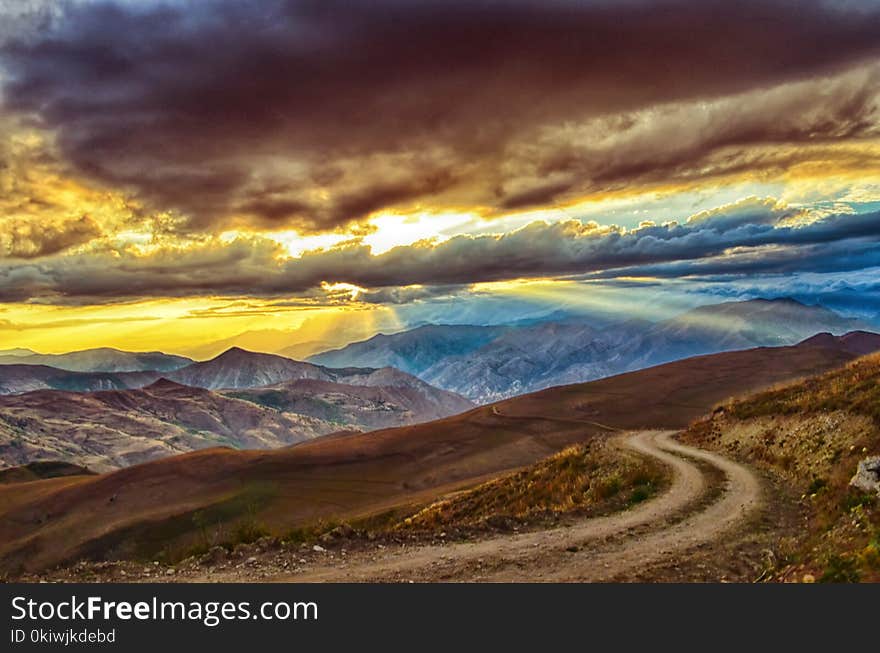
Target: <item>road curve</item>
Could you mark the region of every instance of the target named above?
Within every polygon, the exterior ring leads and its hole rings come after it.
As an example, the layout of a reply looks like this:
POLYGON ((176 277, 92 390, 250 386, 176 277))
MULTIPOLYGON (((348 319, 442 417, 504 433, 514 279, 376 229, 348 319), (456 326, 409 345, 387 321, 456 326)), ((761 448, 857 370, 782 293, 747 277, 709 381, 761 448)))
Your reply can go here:
POLYGON ((761 483, 749 469, 714 453, 684 445, 673 439, 674 431, 642 431, 618 436, 615 440, 619 446, 658 460, 670 468, 672 475, 671 487, 660 496, 628 510, 608 516, 584 520, 574 525, 527 533, 498 536, 476 542, 394 548, 351 556, 343 566, 336 564, 321 565, 303 572, 270 579, 285 582, 346 582, 412 580, 419 581, 602 581, 666 559, 715 539, 742 522, 761 505, 761 483), (720 470, 725 478, 720 498, 707 506, 703 505, 712 480, 693 460, 720 470))

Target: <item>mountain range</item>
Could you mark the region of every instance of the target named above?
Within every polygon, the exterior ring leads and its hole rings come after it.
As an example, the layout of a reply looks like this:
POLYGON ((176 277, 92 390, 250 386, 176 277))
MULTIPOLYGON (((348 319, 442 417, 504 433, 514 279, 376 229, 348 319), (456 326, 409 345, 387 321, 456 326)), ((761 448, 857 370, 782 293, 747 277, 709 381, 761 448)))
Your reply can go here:
POLYGON ((469 409, 473 405, 462 397, 440 390, 395 370, 361 370, 346 377, 349 383, 301 378, 259 388, 218 392, 185 385, 163 378, 142 389, 110 390, 89 393, 45 390, 0 397, 0 462, 6 465, 18 465, 37 460, 53 460, 76 464, 100 472, 192 450, 221 445, 235 448, 266 449, 284 446, 342 430, 367 430, 412 424, 437 419, 469 409))
POLYGON ((825 308, 807 305, 788 298, 768 300, 760 299, 703 306, 657 324, 643 320, 595 323, 575 316, 561 320, 500 327, 462 325, 428 326, 390 335, 381 335, 309 358, 311 362, 339 367, 392 365, 416 375, 431 384, 465 396, 481 404, 557 385, 586 381, 692 356, 762 346, 792 345, 819 332, 842 333, 867 327, 861 321, 841 316, 825 308))
POLYGON ((255 449, 276 448, 342 430, 366 430, 406 425, 440 418, 467 410, 474 405, 459 395, 433 387, 418 378, 392 368, 361 368, 331 369, 268 354, 255 353, 234 348, 207 362, 193 363, 171 372, 147 371, 110 373, 65 371, 42 365, 0 365, 0 398, 0 463, 16 465, 38 460, 57 460, 103 471, 173 454, 218 445, 255 449))
POLYGON ((261 387, 294 380, 309 379, 363 386, 390 385, 418 388, 424 391, 436 391, 439 397, 456 400, 450 393, 432 388, 424 381, 398 370, 378 368, 352 367, 337 369, 299 361, 276 355, 249 351, 234 347, 208 361, 196 362, 168 371, 145 369, 140 371, 110 372, 91 371, 85 372, 69 371, 45 365, 16 364, 0 365, 0 394, 15 394, 39 390, 65 390, 73 392, 87 392, 141 388, 163 378, 188 386, 210 389, 237 389, 261 387))

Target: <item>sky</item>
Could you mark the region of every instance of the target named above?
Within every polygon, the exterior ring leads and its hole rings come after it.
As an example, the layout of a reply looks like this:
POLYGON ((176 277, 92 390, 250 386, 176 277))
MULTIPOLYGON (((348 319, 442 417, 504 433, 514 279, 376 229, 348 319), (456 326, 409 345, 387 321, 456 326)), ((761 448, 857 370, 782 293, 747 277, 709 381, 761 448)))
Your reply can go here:
POLYGON ((498 323, 537 317, 557 310, 606 311, 658 320, 701 303, 786 295, 873 320, 880 311, 880 5, 860 1, 704 0, 263 0, 3 0, 0 4, 0 348, 27 347, 48 353, 103 345, 206 356, 232 341, 272 351, 299 343, 336 344, 426 322, 498 323))

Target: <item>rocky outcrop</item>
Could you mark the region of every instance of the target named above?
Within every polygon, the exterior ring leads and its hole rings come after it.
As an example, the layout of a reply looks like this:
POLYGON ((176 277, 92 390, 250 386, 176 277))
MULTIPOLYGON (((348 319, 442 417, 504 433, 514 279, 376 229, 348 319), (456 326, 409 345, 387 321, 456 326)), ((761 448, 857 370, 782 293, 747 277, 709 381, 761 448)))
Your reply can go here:
POLYGON ((880 456, 871 456, 859 462, 856 473, 850 481, 850 485, 866 492, 874 492, 880 496, 880 456))

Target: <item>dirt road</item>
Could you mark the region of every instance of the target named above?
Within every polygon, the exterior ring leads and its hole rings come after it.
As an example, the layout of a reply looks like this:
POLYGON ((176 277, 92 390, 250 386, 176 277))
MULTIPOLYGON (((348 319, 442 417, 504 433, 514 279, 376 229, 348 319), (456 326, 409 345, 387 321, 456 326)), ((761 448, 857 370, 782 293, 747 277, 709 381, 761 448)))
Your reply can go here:
POLYGON ((635 569, 675 557, 714 540, 746 519, 761 504, 761 483, 749 469, 716 454, 686 446, 673 440, 673 432, 646 431, 618 436, 618 445, 659 460, 672 470, 672 486, 663 495, 621 513, 582 521, 573 525, 535 532, 500 536, 476 542, 389 548, 355 554, 342 561, 338 559, 290 574, 264 579, 285 582, 431 581, 593 581, 612 580, 635 569))

